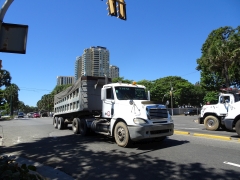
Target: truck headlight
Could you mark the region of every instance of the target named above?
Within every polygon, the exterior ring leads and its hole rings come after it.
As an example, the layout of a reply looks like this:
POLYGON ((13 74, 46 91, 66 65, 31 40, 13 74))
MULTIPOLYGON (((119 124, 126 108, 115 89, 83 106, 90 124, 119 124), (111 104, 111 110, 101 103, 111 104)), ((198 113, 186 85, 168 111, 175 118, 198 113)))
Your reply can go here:
POLYGON ((138 118, 134 118, 133 121, 135 124, 148 124, 148 121, 144 119, 138 118))

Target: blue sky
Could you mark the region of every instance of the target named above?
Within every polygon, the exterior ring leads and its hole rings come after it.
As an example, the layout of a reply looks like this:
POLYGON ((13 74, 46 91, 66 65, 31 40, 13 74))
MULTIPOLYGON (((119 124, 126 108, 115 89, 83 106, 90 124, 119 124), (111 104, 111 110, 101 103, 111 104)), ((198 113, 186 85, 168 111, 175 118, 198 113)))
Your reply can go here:
MULTIPOLYGON (((125 0, 127 7, 127 21, 120 20, 115 17, 107 16, 107 9, 106 0, 14 0, 2 21, 6 23, 22 24, 29 25, 26 54, 1 53, 0 57, 3 61, 3 68, 9 71, 12 77, 12 83, 17 84, 20 89, 19 94, 19 100, 24 102, 25 105, 36 106, 37 101, 45 94, 50 93, 56 85, 56 76, 74 76, 74 64, 77 56, 82 55, 84 49, 94 46, 102 46, 107 48, 110 52, 110 64, 120 67, 120 76, 128 79, 137 81, 145 79, 152 80, 169 76, 180 76, 193 84, 200 80, 200 74, 196 69, 196 61, 201 55, 201 48, 207 37, 211 31, 223 26, 231 26, 235 28, 240 25, 240 0, 151 0, 147 1, 139 0, 125 0)), ((0 0, 1 7, 6 0, 0 0)))

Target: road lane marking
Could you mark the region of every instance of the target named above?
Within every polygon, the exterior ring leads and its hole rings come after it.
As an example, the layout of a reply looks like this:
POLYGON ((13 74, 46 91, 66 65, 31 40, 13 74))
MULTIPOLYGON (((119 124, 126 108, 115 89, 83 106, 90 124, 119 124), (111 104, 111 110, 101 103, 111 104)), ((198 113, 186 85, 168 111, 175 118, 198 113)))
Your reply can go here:
POLYGON ((178 131, 174 130, 174 134, 188 135, 191 133, 184 131, 178 131))
POLYGON ((177 128, 184 129, 201 129, 199 128, 183 128, 179 127, 177 128))
POLYGON ((223 163, 228 165, 237 166, 235 167, 240 167, 240 164, 231 163, 231 162, 224 161, 223 163))
POLYGON ((227 140, 231 140, 231 138, 230 137, 222 136, 211 135, 205 134, 194 133, 193 135, 196 136, 210 138, 216 139, 227 140))

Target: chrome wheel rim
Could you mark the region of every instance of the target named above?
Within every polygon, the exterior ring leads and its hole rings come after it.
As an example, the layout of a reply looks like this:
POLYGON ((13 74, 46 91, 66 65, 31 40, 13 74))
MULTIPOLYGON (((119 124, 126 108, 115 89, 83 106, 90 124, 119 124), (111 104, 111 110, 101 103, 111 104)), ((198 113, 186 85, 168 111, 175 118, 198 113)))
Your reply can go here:
POLYGON ((124 142, 126 135, 125 131, 123 127, 119 127, 117 130, 117 134, 119 141, 124 142))

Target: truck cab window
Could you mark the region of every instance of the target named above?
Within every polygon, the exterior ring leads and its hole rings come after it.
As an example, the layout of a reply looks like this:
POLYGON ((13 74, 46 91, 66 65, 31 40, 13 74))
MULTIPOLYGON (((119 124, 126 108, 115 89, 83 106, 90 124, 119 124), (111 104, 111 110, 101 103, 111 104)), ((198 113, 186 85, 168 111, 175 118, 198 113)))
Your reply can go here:
POLYGON ((110 88, 106 90, 106 98, 109 99, 114 99, 113 96, 113 92, 112 88, 110 88))

